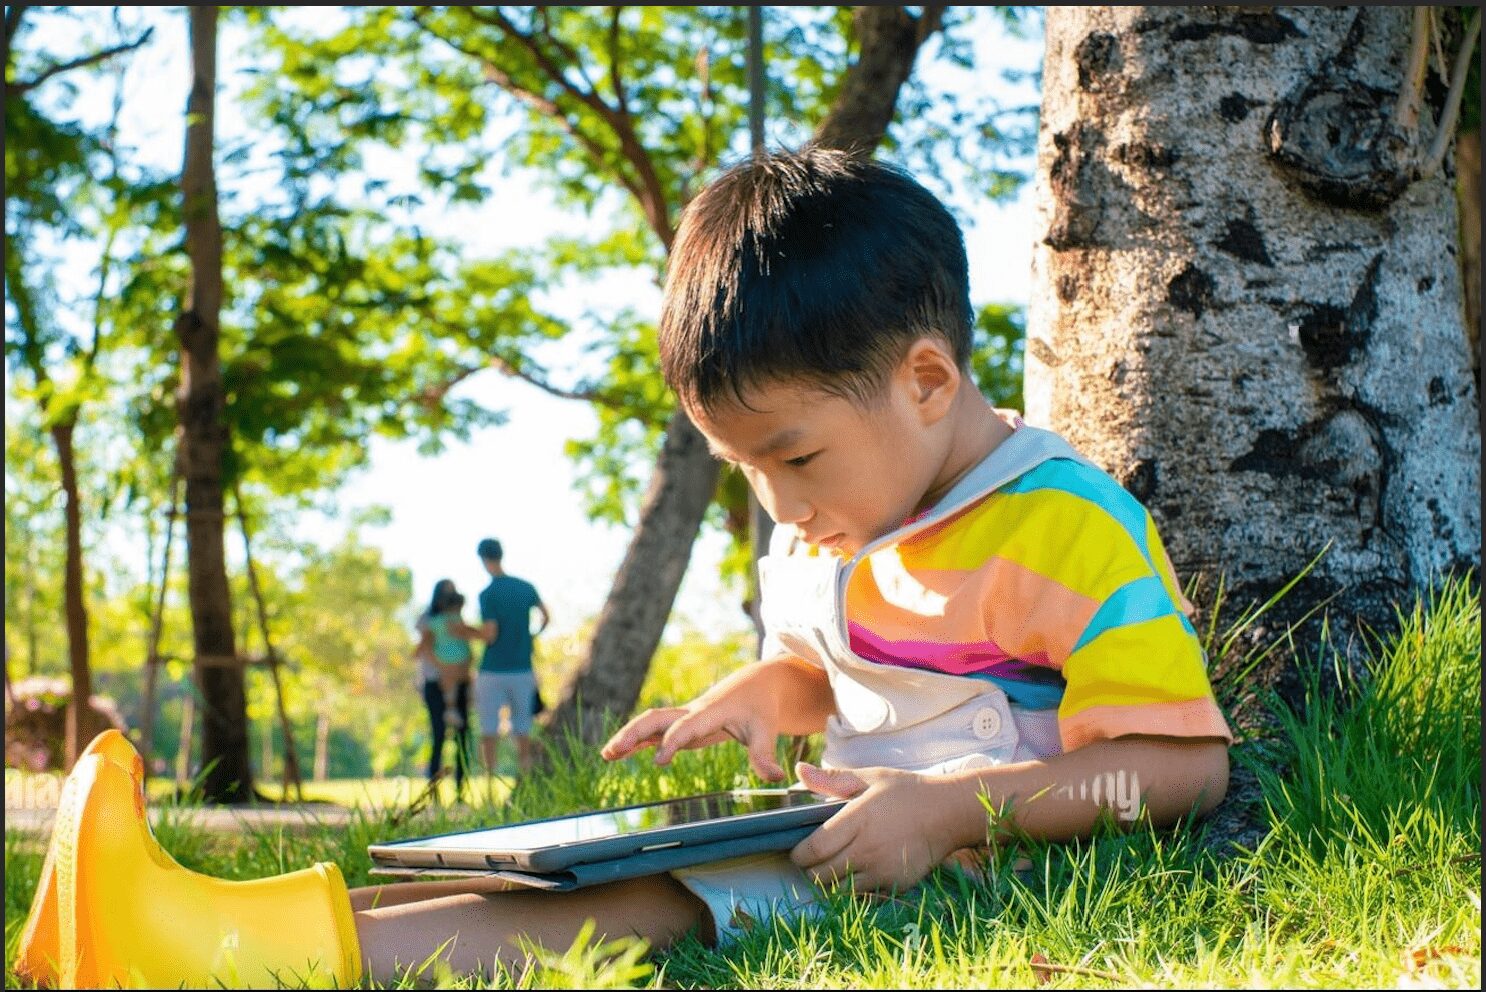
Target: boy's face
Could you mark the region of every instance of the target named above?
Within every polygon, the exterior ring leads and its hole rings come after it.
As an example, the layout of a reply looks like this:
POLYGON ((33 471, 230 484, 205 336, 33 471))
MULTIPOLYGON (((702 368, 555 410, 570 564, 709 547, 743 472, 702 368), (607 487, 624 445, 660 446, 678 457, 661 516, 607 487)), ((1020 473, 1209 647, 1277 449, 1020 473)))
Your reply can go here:
POLYGON ((939 428, 957 382, 925 386, 906 364, 885 385, 877 403, 869 408, 805 385, 773 384, 747 391, 745 404, 730 403, 709 413, 698 409, 687 409, 714 454, 741 469, 765 509, 777 523, 796 525, 811 544, 849 554, 897 527, 918 510, 933 486, 947 454, 947 434, 939 428))

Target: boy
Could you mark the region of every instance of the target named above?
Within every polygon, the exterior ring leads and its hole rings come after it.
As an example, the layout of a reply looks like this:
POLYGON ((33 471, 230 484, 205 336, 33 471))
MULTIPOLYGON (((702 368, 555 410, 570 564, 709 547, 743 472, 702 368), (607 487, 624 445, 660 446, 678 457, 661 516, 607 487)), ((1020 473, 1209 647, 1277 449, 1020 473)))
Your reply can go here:
MULTIPOLYGON (((458 971, 521 958, 520 939, 566 948, 589 917, 600 935, 638 934, 660 948, 693 928, 724 938, 748 915, 810 909, 813 880, 848 879, 858 889, 911 886, 958 852, 987 844, 992 829, 1062 840, 1087 834, 1106 809, 1128 822, 1142 805, 1158 825, 1212 810, 1227 789, 1229 730, 1213 700, 1199 644, 1150 516, 1125 492, 1054 436, 990 408, 967 378, 971 323, 964 246, 954 221, 932 195, 901 172, 824 150, 765 157, 727 172, 687 207, 673 251, 659 334, 664 375, 715 453, 738 467, 780 527, 762 568, 767 655, 685 706, 645 712, 621 729, 602 751, 612 761, 653 746, 661 764, 681 749, 738 739, 764 778, 785 777, 774 756, 778 734, 826 733, 824 767, 796 766, 803 785, 852 801, 787 855, 743 859, 557 896, 461 882, 388 885, 346 894, 332 865, 249 885, 283 885, 305 938, 257 951, 238 974, 328 961, 338 980, 394 979, 397 968, 440 954, 458 971), (303 891, 316 870, 323 890, 313 899, 303 891), (1002 813, 988 822, 982 797, 1002 813)), ((114 865, 161 861, 129 800, 123 761, 96 755, 79 764, 64 796, 58 878, 88 875, 92 825, 127 820, 144 856, 112 846, 114 865)), ((95 921, 65 944, 105 977, 148 956, 108 927, 130 911, 92 912, 84 885, 67 885, 59 916, 95 921)), ((39 889, 21 951, 28 975, 44 974, 46 907, 39 889)), ((212 962, 184 963, 177 953, 167 982, 206 973, 212 962)), ((169 907, 151 906, 150 918, 170 918, 169 907)))

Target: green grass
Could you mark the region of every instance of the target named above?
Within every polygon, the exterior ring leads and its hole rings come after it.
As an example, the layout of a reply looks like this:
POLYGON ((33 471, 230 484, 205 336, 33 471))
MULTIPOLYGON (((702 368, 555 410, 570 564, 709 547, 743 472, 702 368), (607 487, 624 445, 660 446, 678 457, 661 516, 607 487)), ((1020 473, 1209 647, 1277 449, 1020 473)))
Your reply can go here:
MULTIPOLYGON (((1028 987, 1480 987, 1480 605, 1472 585, 1455 580, 1406 612, 1398 636, 1374 647, 1373 678, 1345 706, 1315 692, 1299 714, 1276 706, 1282 731, 1279 739, 1235 749, 1235 760, 1252 766, 1263 790, 1267 832, 1254 850, 1214 851, 1202 823, 1165 831, 1110 832, 1063 846, 1033 844, 998 853, 984 882, 942 871, 905 899, 885 900, 832 892, 824 918, 763 923, 724 951, 688 939, 664 954, 647 956, 636 942, 598 944, 584 937, 568 950, 542 953, 540 966, 520 976, 497 976, 491 987, 943 988, 1028 987), (1018 870, 1017 857, 1030 858, 1031 870, 1018 870)), ((750 783, 742 750, 732 745, 679 756, 668 770, 638 760, 614 766, 588 755, 554 775, 520 781, 503 801, 462 808, 433 807, 395 826, 385 803, 357 812, 348 827, 292 835, 272 830, 223 839, 165 818, 156 834, 186 866, 228 878, 256 878, 328 859, 340 864, 352 886, 368 881, 367 843, 610 803, 626 803, 750 783)), ((11 960, 40 864, 40 846, 6 832, 6 961, 11 960)), ((437 976, 447 987, 485 988, 478 979, 437 976)), ((7 968, 7 988, 19 984, 7 968)))

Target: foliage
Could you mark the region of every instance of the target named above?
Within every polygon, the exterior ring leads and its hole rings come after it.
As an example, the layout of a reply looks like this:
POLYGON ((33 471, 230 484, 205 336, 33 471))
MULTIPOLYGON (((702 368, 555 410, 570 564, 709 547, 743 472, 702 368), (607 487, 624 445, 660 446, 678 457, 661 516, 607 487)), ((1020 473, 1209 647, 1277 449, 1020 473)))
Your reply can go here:
POLYGON ((54 659, 58 670, 66 666, 66 640, 62 620, 62 520, 52 471, 43 476, 38 469, 51 458, 33 410, 8 403, 5 430, 5 586, 6 648, 10 674, 24 676, 50 666, 45 659, 54 659))
POLYGON ((994 406, 1022 411, 1024 407, 1022 388, 1023 378, 1023 354, 1025 338, 1025 317, 1022 308, 1003 304, 989 304, 978 310, 974 328, 974 346, 971 358, 971 371, 980 390, 994 406))
MULTIPOLYGON (((374 145, 419 141, 441 166, 420 169, 421 189, 397 188, 408 201, 431 195, 498 206, 498 183, 481 184, 488 157, 503 175, 520 169, 564 206, 587 217, 585 236, 556 235, 527 253, 542 259, 539 289, 549 299, 582 297, 584 287, 607 275, 639 285, 658 284, 679 210, 719 167, 747 152, 746 21, 741 7, 358 8, 328 33, 314 34, 295 22, 260 14, 265 60, 280 70, 267 73, 253 95, 264 115, 341 168, 363 168, 374 145), (487 122, 506 122, 499 147, 493 149, 487 122), (346 134, 345 143, 327 149, 324 134, 346 134)), ((653 315, 621 304, 587 309, 563 323, 565 336, 579 343, 584 358, 554 376, 527 351, 525 371, 543 384, 567 379, 566 392, 593 400, 599 421, 597 434, 566 446, 584 473, 588 509, 597 519, 630 522, 673 401, 657 376, 653 315)), ((894 129, 894 147, 902 160, 943 181, 946 161, 968 195, 1007 197, 1024 177, 1004 164, 1027 149, 1029 108, 1005 109, 962 97, 958 86, 939 93, 918 86, 894 129)), ((855 45, 850 7, 770 9, 764 54, 770 79, 766 108, 772 142, 789 145, 803 140, 830 104, 855 45)), ((975 56, 964 35, 986 26, 977 13, 952 15, 941 47, 943 57, 973 76, 975 56)), ((718 492, 724 511, 709 517, 745 542, 744 492, 736 486, 718 492)), ((1007 8, 994 16, 1017 23, 1026 18, 1007 8)), ((987 369, 1001 354, 993 350, 981 356, 987 369)))

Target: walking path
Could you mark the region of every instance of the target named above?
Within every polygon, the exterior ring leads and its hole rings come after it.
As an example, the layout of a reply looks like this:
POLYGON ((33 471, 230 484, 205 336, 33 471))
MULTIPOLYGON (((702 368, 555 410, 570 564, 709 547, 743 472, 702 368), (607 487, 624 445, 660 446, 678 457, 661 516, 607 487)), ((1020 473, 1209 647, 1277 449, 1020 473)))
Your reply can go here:
MULTIPOLYGON (((319 826, 342 826, 350 821, 351 809, 331 804, 309 803, 242 807, 176 807, 153 805, 148 810, 152 823, 158 824, 163 817, 174 822, 184 820, 203 829, 237 831, 248 829, 281 827, 291 829, 319 826)), ((56 812, 55 807, 18 808, 7 805, 5 812, 5 826, 7 830, 48 835, 56 812)))

